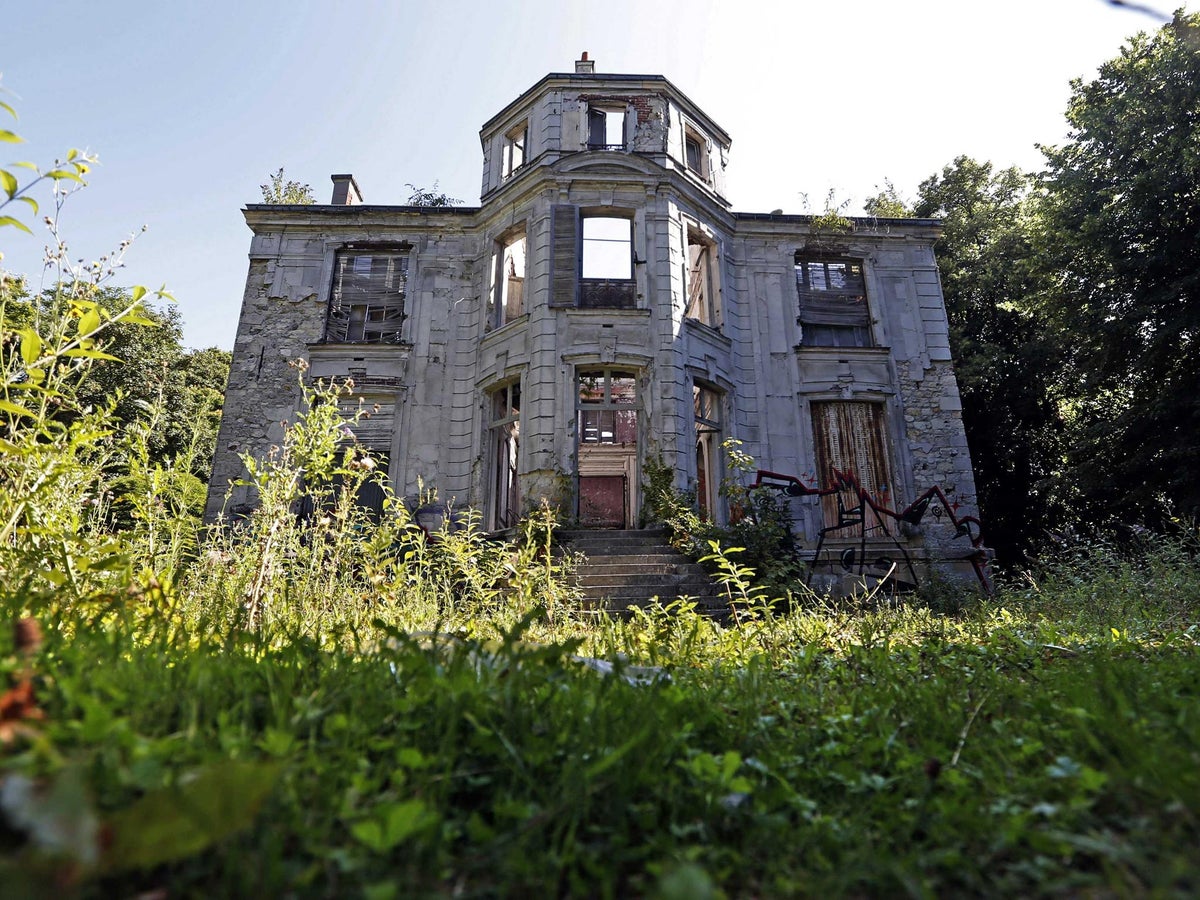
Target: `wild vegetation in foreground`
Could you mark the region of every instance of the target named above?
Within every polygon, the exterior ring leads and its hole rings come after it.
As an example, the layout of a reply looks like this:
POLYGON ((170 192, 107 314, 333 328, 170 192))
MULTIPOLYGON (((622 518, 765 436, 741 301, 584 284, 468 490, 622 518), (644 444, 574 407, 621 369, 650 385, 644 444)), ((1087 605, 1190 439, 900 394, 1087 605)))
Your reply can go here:
POLYGON ((318 393, 273 456, 250 463, 261 504, 246 520, 206 535, 171 493, 170 465, 147 468, 136 430, 114 442, 105 410, 74 409, 67 350, 87 340, 67 298, 68 324, 31 359, 25 335, 6 354, 9 415, 4 432, 0 603, 16 630, 0 640, 0 667, 8 683, 0 704, 0 873, 6 896, 602 896, 964 895, 1195 894, 1200 885, 1194 850, 1200 835, 1200 633, 1196 534, 1122 555, 1097 544, 983 600, 944 589, 937 614, 919 600, 802 598, 783 611, 760 601, 727 550, 722 552, 737 624, 728 628, 680 604, 616 620, 580 607, 550 546, 553 516, 533 516, 514 543, 489 542, 469 517, 431 539, 395 500, 374 520, 353 502, 363 483, 379 477, 369 457, 349 447, 333 393, 318 393), (47 375, 33 387, 10 372, 42 360, 47 375), (108 506, 132 510, 120 530, 108 506))

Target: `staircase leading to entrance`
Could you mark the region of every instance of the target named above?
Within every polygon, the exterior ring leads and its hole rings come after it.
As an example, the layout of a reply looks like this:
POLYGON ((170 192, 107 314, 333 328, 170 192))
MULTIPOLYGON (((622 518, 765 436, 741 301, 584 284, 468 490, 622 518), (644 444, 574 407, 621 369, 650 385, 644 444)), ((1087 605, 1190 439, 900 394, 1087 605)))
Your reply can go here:
POLYGON ((681 554, 668 543, 667 531, 660 529, 632 530, 564 530, 555 532, 561 552, 582 554, 583 559, 576 567, 576 577, 586 604, 614 612, 621 612, 634 607, 646 607, 655 596, 664 604, 685 596, 696 601, 698 610, 723 618, 729 610, 721 589, 709 579, 701 566, 681 554))

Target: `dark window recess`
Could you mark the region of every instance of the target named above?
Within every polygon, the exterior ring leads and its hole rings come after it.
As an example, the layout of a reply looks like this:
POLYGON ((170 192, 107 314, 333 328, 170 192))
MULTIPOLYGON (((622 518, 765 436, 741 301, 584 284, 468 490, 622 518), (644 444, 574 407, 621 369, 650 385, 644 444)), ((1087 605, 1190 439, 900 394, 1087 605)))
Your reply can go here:
POLYGON ((846 258, 822 258, 796 254, 795 273, 799 304, 799 321, 802 331, 801 344, 807 346, 858 347, 872 346, 869 309, 866 293, 862 260, 846 258))
POLYGON ((703 165, 702 146, 699 140, 689 135, 685 137, 685 148, 686 164, 689 169, 703 177, 705 174, 703 165))
POLYGON ((334 343, 399 343, 405 314, 405 303, 409 257, 407 249, 372 248, 349 248, 337 252, 324 341, 334 343))
POLYGON ((615 150, 624 149, 625 143, 624 129, 625 121, 625 109, 614 109, 591 107, 588 111, 588 150, 615 150))

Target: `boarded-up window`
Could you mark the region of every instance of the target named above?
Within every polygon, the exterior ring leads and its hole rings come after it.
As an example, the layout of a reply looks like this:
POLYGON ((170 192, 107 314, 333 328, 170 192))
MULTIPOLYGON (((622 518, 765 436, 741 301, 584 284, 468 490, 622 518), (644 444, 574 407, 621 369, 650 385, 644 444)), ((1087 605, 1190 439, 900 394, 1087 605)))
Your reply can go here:
POLYGON ((324 341, 335 343, 399 343, 405 314, 405 303, 409 257, 407 248, 357 247, 351 246, 337 252, 324 341))
POLYGON ((883 522, 860 497, 859 487, 868 494, 877 505, 893 509, 894 493, 889 458, 884 404, 868 402, 821 402, 812 404, 812 412, 819 484, 821 488, 838 488, 834 494, 821 498, 824 527, 838 529, 829 533, 835 537, 858 537, 865 532, 867 536, 883 536, 886 532, 883 522))
POLYGON ((798 253, 795 260, 795 274, 799 303, 799 320, 802 330, 801 344, 807 346, 866 347, 872 345, 869 312, 862 261, 857 259, 819 257, 798 253))

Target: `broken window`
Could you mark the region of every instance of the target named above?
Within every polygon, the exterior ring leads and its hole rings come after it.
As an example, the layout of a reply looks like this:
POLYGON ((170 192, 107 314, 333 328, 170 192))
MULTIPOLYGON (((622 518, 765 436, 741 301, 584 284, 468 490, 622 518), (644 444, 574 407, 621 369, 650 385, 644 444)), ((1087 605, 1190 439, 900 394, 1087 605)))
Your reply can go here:
POLYGON ((799 302, 799 321, 803 346, 854 347, 872 347, 869 309, 867 301, 862 260, 849 258, 827 258, 798 253, 795 260, 795 273, 799 302))
POLYGON ((720 325, 717 303, 716 276, 716 246, 694 229, 690 228, 687 231, 687 245, 688 259, 686 283, 687 297, 685 317, 694 319, 714 328, 720 325))
POLYGON ((685 132, 684 139, 684 157, 688 169, 707 183, 709 176, 706 141, 692 128, 688 127, 685 132))
POLYGON ((522 227, 519 232, 515 232, 497 243, 493 261, 493 313, 491 324, 497 327, 523 315, 523 290, 526 268, 526 232, 522 227))
POLYGON ((490 516, 493 528, 499 529, 514 526, 519 521, 521 504, 518 474, 521 392, 519 382, 513 382, 491 392, 489 396, 489 421, 488 430, 490 449, 490 516))
POLYGON ((580 372, 578 380, 579 441, 584 444, 636 444, 638 399, 635 376, 621 372, 606 369, 580 372))
POLYGON ((523 165, 525 161, 528 132, 528 124, 524 122, 505 134, 502 154, 502 176, 507 178, 523 165))
POLYGON ((409 255, 407 247, 383 248, 378 246, 356 247, 352 245, 336 253, 332 286, 324 341, 334 343, 399 343, 405 314, 405 302, 409 255))
POLYGON ((593 107, 588 108, 588 137, 587 146, 589 150, 618 150, 625 148, 625 125, 626 111, 624 107, 593 107))
POLYGON ((895 496, 889 459, 885 411, 883 403, 857 401, 813 402, 812 412, 818 481, 821 488, 836 488, 835 492, 821 499, 824 527, 834 529, 830 534, 835 537, 886 536, 886 528, 875 512, 862 500, 860 489, 868 495, 876 505, 894 509, 895 496))
POLYGON ((720 478, 721 416, 721 394, 696 382, 693 386, 694 418, 696 445, 696 498, 702 518, 710 519, 715 518, 720 478))

